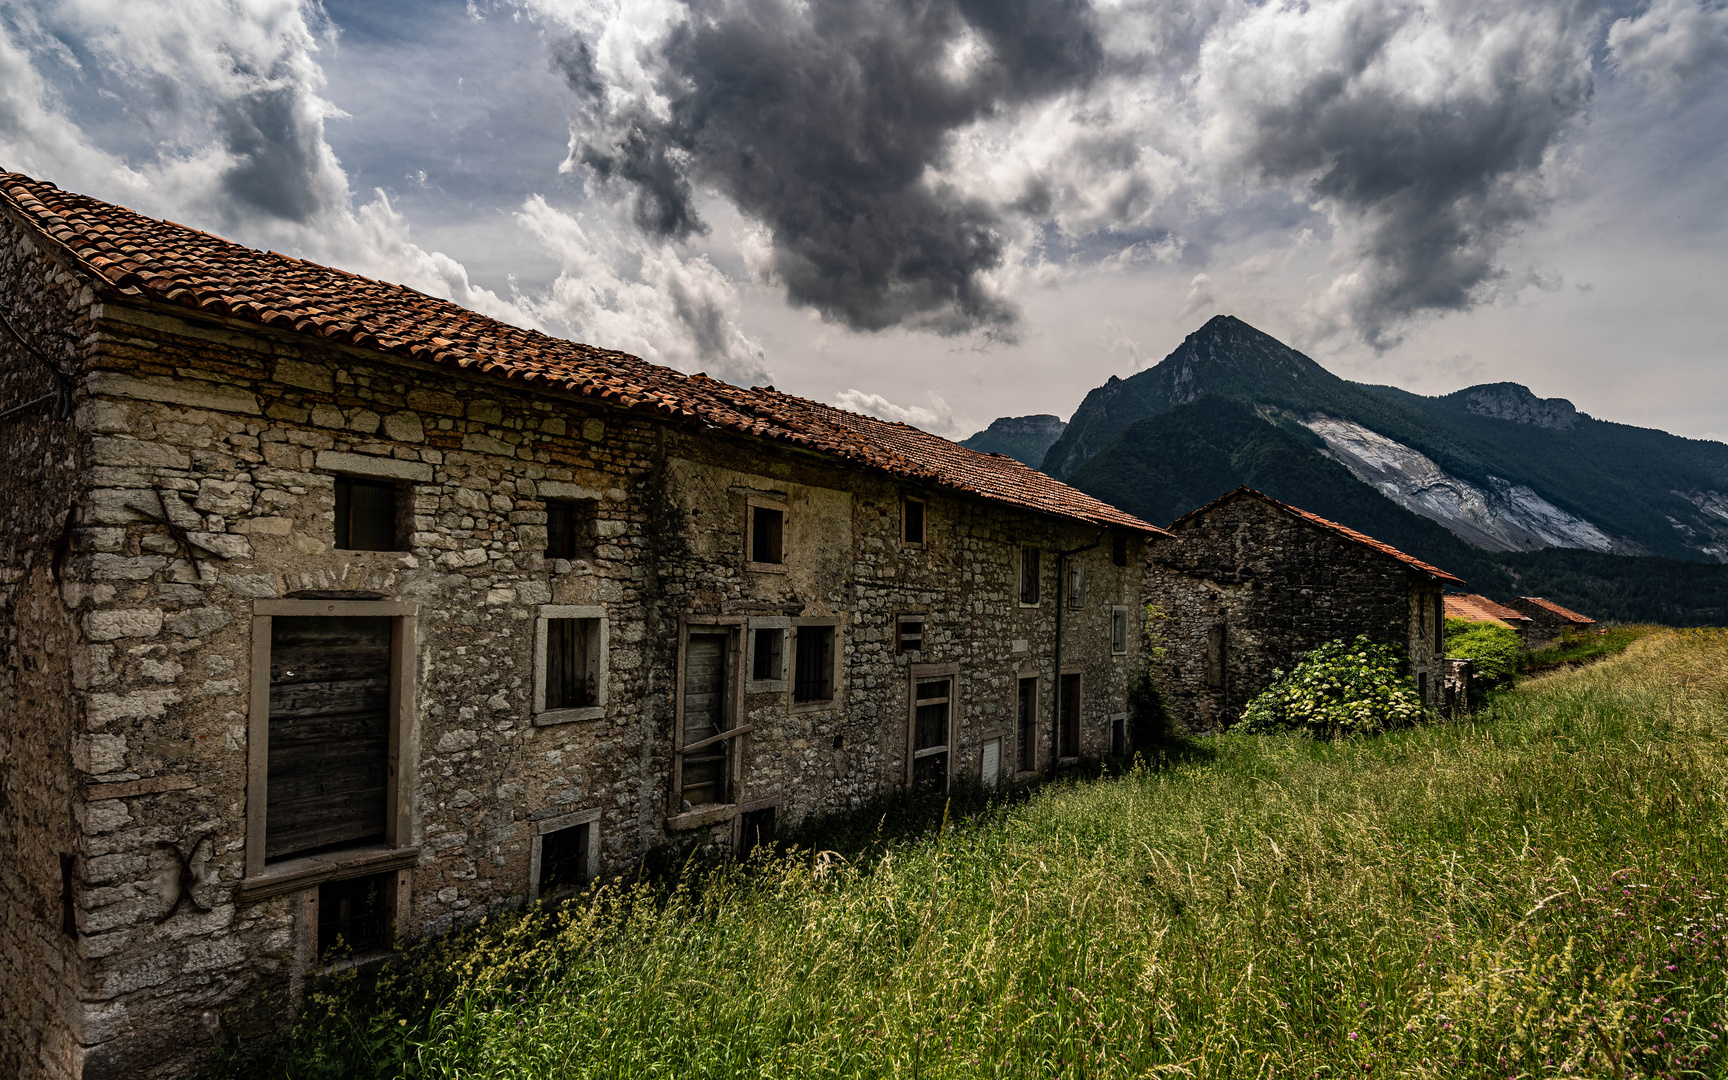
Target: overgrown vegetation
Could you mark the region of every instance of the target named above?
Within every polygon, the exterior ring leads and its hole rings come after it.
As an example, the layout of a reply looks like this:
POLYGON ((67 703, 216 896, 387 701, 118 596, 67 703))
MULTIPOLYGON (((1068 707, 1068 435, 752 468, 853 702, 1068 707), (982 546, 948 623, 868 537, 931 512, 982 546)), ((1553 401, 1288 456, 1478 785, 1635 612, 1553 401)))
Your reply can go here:
POLYGON ((1543 648, 1522 653, 1519 658, 1519 671, 1527 673, 1537 673, 1564 666, 1575 665, 1619 654, 1639 639, 1664 631, 1664 627, 1652 624, 1612 625, 1593 630, 1567 631, 1555 642, 1543 648))
POLYGON ((416 1078, 1006 1076, 1258 1078, 1291 1076, 1702 1077, 1728 1074, 1723 1025, 1728 967, 1728 633, 1693 631, 1653 635, 1605 662, 1526 681, 1469 722, 1414 725, 1380 736, 1329 741, 1236 735, 1208 739, 1177 766, 1063 785, 860 861, 800 852, 689 872, 677 886, 610 888, 560 911, 506 919, 432 949, 372 995, 351 987, 313 1001, 290 1045, 252 1076, 416 1078))
POLYGON ((1247 704, 1235 730, 1245 734, 1299 734, 1316 738, 1333 738, 1343 735, 1376 733, 1418 721, 1424 710, 1416 688, 1405 673, 1404 652, 1393 646, 1374 643, 1363 634, 1348 644, 1340 639, 1324 643, 1304 655, 1289 673, 1274 671, 1274 682, 1247 704))
POLYGON ((1445 622, 1445 652, 1448 657, 1472 659, 1474 675, 1482 689, 1497 688, 1508 684, 1517 673, 1523 653, 1522 639, 1516 631, 1506 626, 1449 617, 1445 622))

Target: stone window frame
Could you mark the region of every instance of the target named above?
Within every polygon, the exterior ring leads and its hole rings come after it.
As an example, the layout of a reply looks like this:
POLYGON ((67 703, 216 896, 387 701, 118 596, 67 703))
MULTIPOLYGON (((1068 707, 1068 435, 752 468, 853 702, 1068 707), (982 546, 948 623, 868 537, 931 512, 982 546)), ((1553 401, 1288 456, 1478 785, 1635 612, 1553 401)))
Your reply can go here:
POLYGON ((1059 766, 1076 763, 1084 757, 1084 722, 1087 690, 1084 664, 1073 663, 1062 666, 1055 683, 1055 696, 1053 712, 1057 721, 1056 739, 1053 751, 1059 766), (1075 755, 1062 754, 1062 705, 1063 681, 1069 676, 1078 677, 1079 699, 1075 712, 1075 755))
MULTIPOLYGON (((734 632, 732 661, 740 666, 745 658, 742 640, 748 636, 749 618, 741 615, 706 616, 686 614, 680 619, 674 692, 674 724, 671 743, 666 829, 670 831, 693 829, 731 820, 739 813, 740 804, 736 802, 706 806, 688 811, 681 811, 686 661, 691 627, 726 627, 734 632)), ((738 742, 729 758, 729 788, 735 800, 742 777, 743 742, 738 742)), ((740 720, 745 718, 744 696, 746 679, 734 678, 733 716, 740 720)), ((750 723, 738 723, 722 734, 729 739, 741 739, 754 729, 750 723)))
POLYGON ((742 552, 743 566, 746 571, 761 573, 784 574, 788 572, 787 559, 788 553, 787 542, 790 531, 789 501, 767 494, 757 495, 745 495, 745 505, 742 535, 742 552), (777 510, 782 514, 781 543, 781 561, 777 563, 755 561, 751 558, 754 535, 754 515, 758 508, 777 510))
POLYGON ((609 500, 607 493, 599 489, 568 481, 539 480, 535 482, 535 496, 550 516, 550 504, 554 502, 569 503, 592 503, 594 532, 590 539, 590 549, 587 557, 571 560, 554 557, 547 559, 548 567, 553 573, 567 572, 579 566, 592 565, 601 539, 599 529, 601 522, 607 520, 600 513, 609 500))
POLYGON ((797 676, 797 640, 799 629, 806 627, 828 627, 833 629, 833 645, 831 662, 830 683, 832 692, 830 698, 807 701, 798 701, 794 699, 789 702, 789 712, 795 714, 825 711, 844 708, 845 688, 843 681, 844 620, 841 616, 800 617, 789 617, 790 627, 786 647, 788 688, 795 688, 797 676))
POLYGON ((602 813, 601 808, 592 808, 542 820, 535 823, 535 832, 530 842, 529 867, 528 904, 539 901, 541 890, 540 882, 542 867, 543 837, 550 833, 585 825, 590 829, 588 860, 584 883, 595 881, 599 874, 601 861, 600 828, 602 813))
POLYGON ((783 807, 783 800, 779 795, 735 805, 736 812, 732 818, 731 841, 732 849, 736 852, 742 844, 744 815, 767 809, 774 809, 777 826, 783 807))
MULTIPOLYGON (((414 512, 415 484, 431 484, 434 480, 433 465, 423 462, 319 449, 315 456, 315 471, 331 476, 333 496, 336 475, 346 475, 368 480, 396 482, 398 489, 398 497, 395 510, 397 547, 384 554, 412 551, 412 519, 414 512)), ((330 538, 334 550, 349 552, 364 550, 335 547, 335 522, 332 516, 330 538)))
POLYGON ((914 783, 916 758, 917 690, 919 682, 942 678, 949 679, 948 741, 941 752, 946 753, 948 765, 944 783, 944 792, 951 788, 959 759, 960 697, 959 681, 961 666, 959 662, 909 665, 906 684, 907 702, 907 728, 905 748, 905 783, 909 791, 914 783))
POLYGON ((929 500, 922 495, 903 493, 901 497, 901 515, 900 544, 903 549, 922 550, 927 548, 929 535, 929 500), (919 539, 915 541, 908 538, 907 519, 907 507, 914 503, 918 504, 922 511, 921 522, 921 534, 919 539))
POLYGON ((1129 615, 1131 608, 1127 605, 1112 605, 1111 610, 1111 654, 1115 656, 1126 656, 1130 650, 1131 627, 1129 615), (1122 630, 1120 648, 1118 648, 1116 633, 1119 624, 1122 630))
POLYGON ((1016 561, 1017 579, 1014 587, 1019 608, 1037 608, 1042 606, 1044 595, 1042 580, 1045 562, 1041 545, 1033 543, 1022 543, 1017 546, 1016 561), (1033 577, 1035 599, 1029 603, 1025 598, 1025 586, 1027 579, 1026 557, 1028 551, 1037 552, 1038 565, 1033 577))
POLYGON ((791 635, 791 619, 786 616, 757 616, 749 618, 746 628, 745 661, 749 676, 746 681, 745 692, 749 694, 783 694, 788 692, 791 686, 790 671, 792 660, 790 652, 791 635), (754 678, 758 630, 778 630, 782 633, 779 678, 760 680, 754 678))
POLYGON ((418 860, 419 848, 411 843, 414 777, 418 774, 417 644, 419 603, 400 600, 333 600, 255 599, 253 612, 247 751, 244 875, 240 885, 241 900, 251 900, 304 888, 326 881, 408 868, 418 860), (268 780, 269 702, 273 618, 324 615, 343 617, 388 617, 392 619, 390 714, 384 843, 325 854, 291 857, 267 868, 264 861, 268 780))
POLYGON ((559 605, 547 604, 537 606, 535 618, 531 715, 533 726, 547 726, 603 718, 608 704, 609 658, 609 621, 602 605, 559 605), (592 619, 598 622, 596 705, 556 709, 546 709, 547 646, 549 633, 548 622, 552 619, 592 619))

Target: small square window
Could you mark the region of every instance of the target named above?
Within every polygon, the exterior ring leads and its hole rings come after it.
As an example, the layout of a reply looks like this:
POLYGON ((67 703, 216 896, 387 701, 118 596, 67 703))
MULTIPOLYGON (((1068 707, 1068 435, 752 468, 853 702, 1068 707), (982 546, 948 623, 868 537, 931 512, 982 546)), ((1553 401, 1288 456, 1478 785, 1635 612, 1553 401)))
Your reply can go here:
POLYGON ((1086 583, 1085 567, 1081 566, 1069 566, 1068 599, 1069 606, 1073 608, 1080 608, 1084 606, 1086 583))
POLYGON ((396 874, 389 873, 325 882, 318 888, 318 955, 323 957, 335 950, 358 954, 378 951, 389 946, 393 921, 396 874))
POLYGON ((896 654, 922 651, 924 636, 924 619, 920 617, 903 617, 897 618, 896 631, 896 654))
POLYGON ((924 500, 910 497, 903 499, 903 543, 907 545, 921 545, 925 544, 926 508, 924 500))
POLYGON ((1040 576, 1041 550, 1035 546, 1022 546, 1020 561, 1020 603, 1027 605, 1037 605, 1040 601, 1040 576))
POLYGON ((335 545, 338 549, 383 551, 398 550, 397 483, 389 481, 340 474, 335 477, 335 545))
POLYGON ((739 858, 745 857, 758 847, 773 843, 775 836, 776 812, 774 806, 743 812, 739 817, 738 840, 735 856, 739 858))
POLYGON ((759 628, 754 630, 752 669, 752 680, 757 681, 777 681, 784 678, 783 658, 784 630, 777 628, 759 628))
POLYGON ((547 622, 545 710, 594 707, 599 704, 600 646, 600 620, 596 618, 549 618, 547 622))
POLYGON ((1119 532, 1111 533, 1112 553, 1112 564, 1118 567, 1126 567, 1128 563, 1128 538, 1126 534, 1119 532))
POLYGON ((750 540, 749 561, 767 564, 779 564, 783 562, 783 537, 785 512, 781 509, 753 504, 750 508, 750 540))
POLYGON ((834 696, 833 672, 835 628, 831 626, 802 626, 797 629, 796 640, 794 702, 830 701, 834 696))
POLYGON ((544 833, 541 838, 539 893, 544 896, 578 889, 590 882, 590 868, 593 852, 593 834, 598 822, 586 822, 544 833))
POLYGON ((598 606, 544 605, 537 608, 533 702, 533 724, 543 726, 602 718, 607 701, 608 637, 604 609, 598 606))
POLYGON ((545 553, 547 558, 571 560, 592 558, 595 544, 598 504, 597 500, 547 500, 547 545, 545 553))
POLYGON ((1119 607, 1112 610, 1111 644, 1112 652, 1119 655, 1124 654, 1128 651, 1128 609, 1119 607))

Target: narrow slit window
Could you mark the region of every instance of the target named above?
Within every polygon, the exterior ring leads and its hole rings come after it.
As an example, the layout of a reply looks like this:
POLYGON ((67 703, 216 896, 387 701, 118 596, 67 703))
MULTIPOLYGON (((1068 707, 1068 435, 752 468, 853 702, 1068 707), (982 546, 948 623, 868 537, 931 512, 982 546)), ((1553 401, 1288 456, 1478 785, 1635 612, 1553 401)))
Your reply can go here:
POLYGON ((1024 773, 1036 769, 1037 709, 1038 678, 1032 677, 1018 679, 1017 727, 1018 769, 1024 773))
POLYGON ((397 486, 395 482, 340 474, 335 477, 335 545, 338 549, 383 551, 398 550, 397 486))
POLYGON ((593 558, 599 505, 596 500, 547 500, 547 547, 545 553, 547 558, 573 560, 593 558))
POLYGON ((896 653, 901 654, 921 651, 924 646, 924 619, 920 617, 899 617, 896 626, 896 653))
POLYGON ((777 681, 784 678, 784 660, 783 651, 785 630, 777 628, 757 628, 753 633, 752 679, 756 681, 777 681))
POLYGON ((1112 610, 1111 646, 1113 654, 1122 655, 1128 651, 1128 610, 1121 608, 1117 608, 1112 610))
POLYGON ((1128 563, 1128 536, 1123 533, 1117 532, 1111 534, 1111 542, 1112 564, 1118 567, 1126 567, 1128 563))
POLYGON ((599 704, 600 658, 600 620, 596 618, 549 618, 546 622, 546 710, 593 707, 599 704))
POLYGON ((794 700, 798 702, 812 702, 833 700, 834 692, 833 671, 835 628, 831 626, 804 626, 797 629, 796 640, 794 700))
POLYGON ((921 545, 925 544, 926 508, 924 500, 908 497, 903 500, 903 543, 909 545, 921 545))
POLYGON ((763 506, 750 506, 750 561, 767 564, 782 564, 783 558, 784 510, 763 506))
POLYGON ((1059 702, 1060 730, 1060 756, 1064 758, 1077 758, 1080 754, 1081 680, 1081 675, 1076 673, 1061 675, 1059 702))
POLYGON ((1085 605, 1086 593, 1086 580, 1085 567, 1081 566, 1069 566, 1068 601, 1070 608, 1080 608, 1085 605))
POLYGON ((1126 717, 1116 716, 1111 719, 1111 755, 1119 758, 1126 754, 1126 717))
POLYGON ((538 886, 540 896, 551 896, 576 890, 589 883, 591 876, 591 862, 594 849, 594 833, 598 826, 598 822, 584 822, 545 833, 541 836, 540 875, 538 886))
POLYGON ((951 741, 951 677, 916 680, 913 718, 914 736, 913 784, 917 791, 938 793, 947 790, 951 741))
POLYGON ((1034 606, 1040 602, 1040 576, 1041 550, 1034 546, 1023 546, 1021 550, 1020 567, 1020 603, 1034 606))

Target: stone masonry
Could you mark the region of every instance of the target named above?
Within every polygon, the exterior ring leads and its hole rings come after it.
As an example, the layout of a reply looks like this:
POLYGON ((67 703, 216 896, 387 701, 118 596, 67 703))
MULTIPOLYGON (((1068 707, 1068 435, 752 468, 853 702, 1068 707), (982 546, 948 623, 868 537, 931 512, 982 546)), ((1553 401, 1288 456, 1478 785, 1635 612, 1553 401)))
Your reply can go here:
POLYGON ((1158 610, 1153 631, 1165 653, 1154 664, 1155 676, 1179 725, 1198 732, 1223 731, 1236 721, 1245 705, 1312 648, 1326 641, 1365 634, 1372 640, 1405 648, 1411 673, 1436 709, 1442 704, 1443 586, 1457 579, 1359 535, 1243 487, 1171 525, 1171 536, 1153 541, 1146 590, 1148 602, 1158 610))
MULTIPOLYGON (((49 1078, 185 1076, 219 1040, 280 1025, 316 972, 320 885, 361 874, 390 880, 398 935, 432 935, 530 899, 542 822, 592 820, 599 869, 621 870, 660 844, 731 845, 743 814, 771 808, 782 822, 850 806, 908 783, 913 678, 951 672, 955 681, 950 783, 978 777, 985 744, 997 738, 1005 781, 1027 780, 1052 765, 1058 551, 1085 572, 1085 604, 1063 609, 1063 670, 1081 676, 1080 757, 1104 755, 1144 652, 1138 620, 1148 530, 1114 530, 898 478, 815 452, 229 317, 94 292, 82 269, 10 215, 0 215, 0 293, 24 336, 76 376, 75 411, 61 420, 50 402, 0 421, 4 442, 4 667, 0 671, 0 1075, 49 1078), (394 631, 390 827, 384 844, 268 863, 263 856, 262 698, 270 689, 270 619, 324 611, 388 616, 394 631), (796 703, 785 680, 741 679, 730 799, 686 811, 673 790, 682 650, 692 627, 734 627, 739 666, 756 627, 834 627, 837 675, 831 700, 796 703), (548 607, 601 613, 605 704, 561 717, 536 711, 536 633, 548 607), (401 494, 403 551, 338 549, 333 531, 338 475, 388 480, 401 494), (548 499, 579 499, 593 508, 592 544, 579 559, 548 558, 548 499), (764 569, 745 559, 751 505, 785 507, 784 565, 764 569), (1016 687, 1037 676, 1036 770, 1016 775, 1016 687), (1040 601, 1021 603, 1018 558, 1027 544, 1044 552, 1040 601), (924 500, 925 542, 902 542, 906 497, 924 500), (921 647, 896 651, 896 617, 923 616, 921 647), (1124 652, 1112 650, 1113 620, 1132 615, 1124 652)), ((53 387, 16 340, 0 341, 1 408, 53 387)), ((1253 587, 1226 575, 1219 595, 1253 587)))

